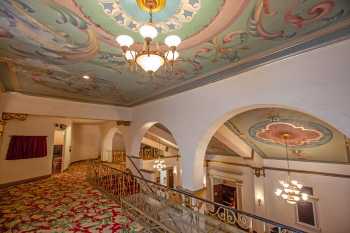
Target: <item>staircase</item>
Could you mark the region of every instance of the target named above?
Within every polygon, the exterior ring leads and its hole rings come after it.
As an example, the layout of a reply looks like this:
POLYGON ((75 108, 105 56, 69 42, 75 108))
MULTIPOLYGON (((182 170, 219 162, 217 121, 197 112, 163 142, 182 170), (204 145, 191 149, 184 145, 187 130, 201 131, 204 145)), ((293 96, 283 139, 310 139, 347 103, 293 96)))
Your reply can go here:
MULTIPOLYGON (((270 232, 287 233, 291 232, 300 233, 304 231, 288 226, 248 213, 221 205, 195 196, 189 193, 164 186, 134 175, 129 172, 119 170, 108 164, 94 160, 89 162, 88 177, 89 182, 97 188, 109 195, 117 201, 128 216, 136 222, 139 227, 135 232, 154 233, 162 232, 181 233, 210 233, 230 232, 237 233, 250 232, 265 233, 270 232)), ((123 226, 126 230, 128 226, 123 226)))

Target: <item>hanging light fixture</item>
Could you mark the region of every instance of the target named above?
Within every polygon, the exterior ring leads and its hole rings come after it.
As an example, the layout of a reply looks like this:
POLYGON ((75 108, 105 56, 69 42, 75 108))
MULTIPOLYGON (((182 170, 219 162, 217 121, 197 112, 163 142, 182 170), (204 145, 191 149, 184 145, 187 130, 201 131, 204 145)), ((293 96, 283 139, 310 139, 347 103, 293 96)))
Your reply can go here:
POLYGON ((153 168, 158 169, 156 170, 161 171, 165 169, 166 167, 165 162, 166 161, 157 159, 156 161, 155 159, 155 162, 153 166, 153 168))
POLYGON ((150 19, 148 23, 139 28, 139 33, 144 39, 144 46, 142 50, 136 51, 131 48, 134 43, 134 39, 127 35, 119 35, 116 39, 117 42, 123 50, 124 56, 129 65, 137 65, 142 68, 146 72, 152 74, 156 72, 159 68, 165 64, 170 64, 172 68, 176 59, 179 57, 179 53, 176 51, 181 42, 181 38, 176 35, 170 35, 165 38, 164 43, 169 49, 165 52, 158 48, 154 50, 151 46, 152 41, 158 36, 158 32, 153 23, 152 15, 152 11, 157 5, 157 1, 150 1, 150 4, 142 7, 149 10, 150 15, 150 19))
MULTIPOLYGON (((154 163, 153 168, 159 170, 157 171, 161 171, 165 169, 166 167, 165 161, 161 159, 160 158, 160 153, 158 153, 158 159, 156 159, 154 163)), ((160 141, 159 139, 158 143, 159 147, 158 145, 158 150, 160 150, 160 141)))
POLYGON ((288 174, 287 181, 280 180, 279 182, 281 186, 281 188, 276 189, 275 194, 277 196, 281 198, 287 202, 289 204, 293 204, 293 205, 300 201, 305 201, 309 199, 308 194, 301 191, 303 187, 303 185, 296 180, 291 180, 290 175, 289 161, 288 148, 288 142, 289 134, 285 132, 282 136, 285 142, 286 155, 287 161, 288 174))

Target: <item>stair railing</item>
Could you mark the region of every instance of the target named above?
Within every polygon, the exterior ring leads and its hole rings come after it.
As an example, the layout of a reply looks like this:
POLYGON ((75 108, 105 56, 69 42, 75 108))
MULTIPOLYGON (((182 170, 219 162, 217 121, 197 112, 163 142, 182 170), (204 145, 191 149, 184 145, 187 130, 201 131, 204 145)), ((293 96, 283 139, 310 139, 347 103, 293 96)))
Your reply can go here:
POLYGON ((126 197, 133 197, 137 198, 137 194, 145 194, 164 202, 176 204, 188 208, 192 211, 212 217, 222 222, 239 228, 247 232, 256 232, 257 226, 262 226, 263 230, 259 231, 265 233, 269 232, 280 233, 305 233, 305 231, 289 226, 240 210, 236 209, 198 197, 188 192, 172 188, 147 180, 142 177, 136 176, 109 166, 100 162, 91 160, 88 175, 88 180, 99 189, 101 189, 114 197, 118 201, 126 197))

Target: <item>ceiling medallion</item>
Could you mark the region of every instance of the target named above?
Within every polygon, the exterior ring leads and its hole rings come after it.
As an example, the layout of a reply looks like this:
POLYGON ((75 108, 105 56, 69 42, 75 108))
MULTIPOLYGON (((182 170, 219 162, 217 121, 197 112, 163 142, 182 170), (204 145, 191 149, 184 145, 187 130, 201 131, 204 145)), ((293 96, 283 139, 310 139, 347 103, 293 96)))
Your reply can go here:
POLYGON ((294 149, 306 148, 313 147, 326 144, 332 139, 333 135, 331 130, 320 124, 313 122, 302 121, 289 119, 277 119, 276 121, 270 120, 259 122, 251 127, 249 130, 249 135, 256 140, 263 143, 267 144, 283 146, 285 145, 284 139, 280 137, 285 133, 289 133, 288 146, 294 149))
MULTIPOLYGON (((159 68, 165 64, 169 64, 173 69, 174 61, 179 57, 179 53, 176 50, 181 42, 181 38, 176 35, 170 35, 165 38, 164 42, 168 47, 168 51, 164 51, 157 45, 155 50, 151 45, 152 41, 157 37, 158 33, 157 29, 154 27, 152 19, 152 7, 150 10, 150 16, 149 23, 145 24, 139 28, 139 32, 144 39, 144 45, 142 49, 138 50, 134 50, 130 47, 134 44, 134 39, 128 35, 121 35, 116 38, 116 40, 123 50, 124 56, 128 63, 130 68, 137 68, 137 66, 141 67, 146 73, 152 74, 156 72, 159 68)), ((154 0, 153 1, 149 0, 151 2, 159 2, 154 0)), ((147 6, 153 6, 152 4, 147 6)))
POLYGON ((201 0, 173 0, 169 1, 163 0, 96 0, 106 15, 119 25, 129 30, 136 31, 142 26, 143 22, 147 21, 151 5, 155 5, 157 7, 151 9, 154 14, 154 21, 157 22, 157 28, 160 33, 164 33, 175 30, 182 29, 183 25, 191 22, 196 14, 200 12, 201 6, 201 0))
POLYGON ((153 11, 151 12, 158 12, 164 8, 166 4, 166 0, 136 0, 138 7, 147 12, 153 11))

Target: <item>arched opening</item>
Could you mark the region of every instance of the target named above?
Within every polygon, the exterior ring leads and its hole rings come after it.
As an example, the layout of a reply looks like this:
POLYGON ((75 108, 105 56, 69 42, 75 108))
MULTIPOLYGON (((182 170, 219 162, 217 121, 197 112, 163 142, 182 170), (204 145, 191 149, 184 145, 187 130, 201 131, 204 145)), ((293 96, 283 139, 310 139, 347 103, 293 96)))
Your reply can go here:
MULTIPOLYGON (((271 216, 283 223, 293 224, 278 210, 283 209, 292 216, 296 216, 294 221, 317 229, 319 222, 317 210, 322 208, 318 201, 321 196, 326 199, 331 198, 329 192, 325 192, 328 186, 336 185, 330 182, 326 185, 322 180, 322 174, 329 171, 321 167, 331 166, 335 169, 340 164, 350 164, 349 140, 343 133, 324 121, 301 111, 279 106, 256 106, 242 110, 236 111, 223 117, 210 128, 197 149, 204 154, 199 155, 205 162, 203 183, 206 187, 205 194, 207 198, 225 205, 264 216, 268 212, 271 216), (296 202, 294 206, 287 203, 282 197, 275 193, 284 180, 297 180, 302 186, 299 192, 307 192, 310 197, 301 204, 299 197, 295 197, 296 202), (306 214, 308 218, 302 219, 306 214)), ((342 174, 342 170, 337 171, 342 174)))
POLYGON ((147 178, 163 185, 174 188, 181 185, 181 157, 179 148, 170 130, 162 124, 154 122, 153 124, 147 123, 148 128, 143 127, 142 137, 139 141, 139 152, 137 156, 133 156, 133 161, 138 164, 140 172, 147 178))
POLYGON ((103 141, 103 147, 102 160, 105 161, 114 163, 120 165, 125 166, 126 158, 126 149, 122 131, 116 126, 109 129, 106 134, 103 141))

